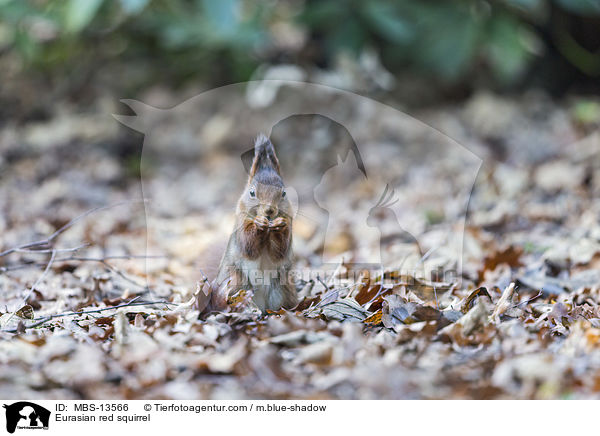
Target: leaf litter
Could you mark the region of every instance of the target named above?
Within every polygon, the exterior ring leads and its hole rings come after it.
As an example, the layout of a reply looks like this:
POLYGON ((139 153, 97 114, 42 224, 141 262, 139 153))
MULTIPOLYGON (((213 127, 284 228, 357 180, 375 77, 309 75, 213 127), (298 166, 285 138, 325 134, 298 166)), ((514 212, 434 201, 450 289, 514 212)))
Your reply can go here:
MULTIPOLYGON (((250 289, 230 297, 228 311, 201 315, 208 305, 208 293, 186 280, 197 272, 194 260, 210 240, 205 235, 220 226, 227 209, 215 197, 205 210, 192 217, 166 216, 158 224, 163 236, 152 242, 147 256, 143 204, 127 200, 139 197, 139 182, 120 171, 118 157, 102 147, 88 147, 85 154, 73 152, 81 145, 77 137, 52 141, 45 137, 43 153, 35 144, 2 142, 6 152, 23 146, 9 167, 4 163, 0 207, 1 250, 10 252, 0 256, 0 396, 4 398, 83 398, 87 399, 214 398, 430 399, 449 398, 597 398, 600 394, 600 192, 600 161, 596 139, 575 140, 584 136, 558 106, 551 106, 546 119, 563 120, 553 125, 543 156, 530 147, 532 130, 504 121, 506 160, 495 160, 496 152, 486 145, 487 134, 459 108, 421 114, 428 123, 448 127, 450 135, 474 148, 486 161, 471 197, 460 285, 398 275, 394 284, 377 277, 336 285, 311 281, 299 284, 300 302, 296 308, 261 315, 251 307, 250 289), (29 189, 37 192, 26 205, 17 202, 29 189), (103 176, 92 169, 99 164, 114 169, 103 176), (82 214, 86 216, 55 236, 55 232, 82 214), (48 149, 54 147, 67 157, 62 163, 48 149), (11 250, 31 241, 42 241, 38 245, 11 250), (109 204, 121 205, 89 213, 85 212, 109 204)), ((306 257, 319 248, 309 241, 316 229, 303 222, 297 241, 300 255, 306 257)), ((516 105, 534 127, 547 126, 526 98, 516 105)), ((147 187, 160 199, 163 181, 157 176, 147 187)), ((118 144, 128 139, 111 129, 103 139, 118 144)), ((423 232, 433 241, 441 218, 423 232)), ((360 250, 345 239, 339 243, 351 252, 360 250)), ((442 195, 434 200, 443 205, 447 198, 442 195)), ((485 101, 474 98, 469 107, 477 105, 485 101)))

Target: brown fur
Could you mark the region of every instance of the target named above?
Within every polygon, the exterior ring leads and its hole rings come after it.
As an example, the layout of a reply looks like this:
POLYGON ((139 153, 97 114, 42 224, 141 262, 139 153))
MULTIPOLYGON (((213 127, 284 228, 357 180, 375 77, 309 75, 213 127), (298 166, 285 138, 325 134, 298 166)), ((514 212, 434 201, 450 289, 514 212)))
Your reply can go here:
POLYGON ((276 225, 281 226, 272 231, 268 240, 267 250, 271 259, 275 262, 284 260, 291 244, 291 235, 290 231, 291 227, 291 222, 286 218, 280 217, 273 221, 274 223, 278 220, 280 220, 276 225))
POLYGON ((235 232, 235 235, 242 255, 249 259, 253 260, 259 257, 265 246, 268 239, 268 234, 261 229, 254 221, 253 219, 245 218, 239 230, 235 232))

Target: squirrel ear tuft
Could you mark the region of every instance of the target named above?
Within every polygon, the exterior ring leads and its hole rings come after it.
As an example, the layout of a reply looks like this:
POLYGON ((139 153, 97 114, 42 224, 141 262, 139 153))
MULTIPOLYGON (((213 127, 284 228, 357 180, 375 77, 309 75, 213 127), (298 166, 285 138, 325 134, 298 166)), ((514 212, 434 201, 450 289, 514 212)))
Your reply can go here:
POLYGON ((262 133, 258 135, 255 141, 255 149, 254 158, 250 172, 250 177, 254 177, 257 172, 264 169, 271 169, 275 171, 280 175, 280 165, 273 146, 269 139, 262 133))

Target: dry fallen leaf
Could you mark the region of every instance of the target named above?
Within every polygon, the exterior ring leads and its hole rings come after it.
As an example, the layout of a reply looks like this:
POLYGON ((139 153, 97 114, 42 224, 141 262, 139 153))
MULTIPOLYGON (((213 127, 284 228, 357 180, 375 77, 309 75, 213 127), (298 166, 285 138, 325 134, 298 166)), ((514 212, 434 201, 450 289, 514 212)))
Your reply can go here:
POLYGON ((462 303, 460 308, 461 312, 466 313, 471 309, 476 298, 484 296, 488 297, 491 302, 491 297, 485 287, 479 287, 470 293, 468 297, 462 303))
POLYGON ((325 304, 319 304, 316 308, 308 311, 313 315, 316 313, 322 315, 325 319, 343 321, 364 321, 370 314, 367 310, 363 308, 352 298, 345 298, 340 300, 325 304))
POLYGON ((484 279, 484 275, 486 271, 494 271, 498 265, 506 264, 513 268, 516 268, 522 266, 521 257, 523 253, 523 249, 518 247, 510 246, 505 249, 497 251, 490 255, 485 257, 483 267, 479 271, 479 283, 484 279))
POLYGON ((381 309, 380 309, 368 317, 363 320, 365 324, 374 326, 382 323, 382 318, 383 314, 381 309))
POLYGON ((508 286, 506 287, 501 296, 495 307, 490 319, 497 324, 500 320, 500 316, 513 306, 512 302, 512 298, 515 290, 515 283, 513 282, 508 286))
POLYGON ((392 328, 398 323, 409 324, 422 321, 435 321, 440 319, 442 315, 440 311, 431 307, 407 301, 397 295, 390 295, 385 297, 382 312, 382 321, 385 327, 392 328))
POLYGON ((15 314, 21 318, 26 319, 30 319, 30 320, 34 318, 34 313, 33 309, 31 305, 25 305, 16 311, 15 314))

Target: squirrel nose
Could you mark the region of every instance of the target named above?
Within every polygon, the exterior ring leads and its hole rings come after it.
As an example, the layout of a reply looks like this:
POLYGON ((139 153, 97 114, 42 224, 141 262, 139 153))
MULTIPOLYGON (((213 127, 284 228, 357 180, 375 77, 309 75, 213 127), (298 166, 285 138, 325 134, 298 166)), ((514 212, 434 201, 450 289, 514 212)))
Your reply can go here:
POLYGON ((266 217, 270 218, 270 217, 274 215, 275 211, 273 207, 270 206, 265 209, 265 213, 266 217))

